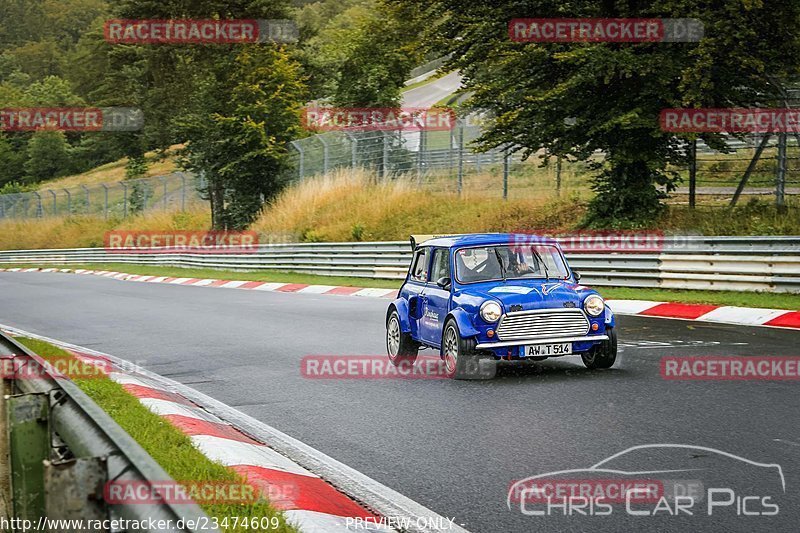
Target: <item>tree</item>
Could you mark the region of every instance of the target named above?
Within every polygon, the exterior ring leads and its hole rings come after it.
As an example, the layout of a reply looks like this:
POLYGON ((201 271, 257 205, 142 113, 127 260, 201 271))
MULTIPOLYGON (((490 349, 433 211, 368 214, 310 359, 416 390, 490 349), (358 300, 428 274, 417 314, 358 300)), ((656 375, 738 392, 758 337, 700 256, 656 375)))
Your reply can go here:
MULTIPOLYGON (((597 149, 605 153, 605 162, 596 168, 595 197, 591 203, 587 223, 596 226, 638 227, 652 223, 663 207, 658 185, 670 189, 677 177, 668 171, 669 164, 686 165, 686 158, 674 136, 661 130, 658 113, 666 107, 749 107, 774 101, 780 81, 796 79, 800 71, 800 3, 793 0, 741 0, 728 2, 689 0, 577 1, 565 3, 554 0, 499 0, 488 4, 481 0, 390 0, 403 5, 416 5, 421 9, 420 21, 428 20, 425 39, 429 47, 442 53, 454 53, 449 67, 460 69, 473 107, 491 111, 496 119, 479 139, 484 147, 519 146, 527 156, 539 151, 587 161, 597 149), (697 18, 705 24, 705 37, 698 43, 543 43, 513 43, 508 36, 508 20, 527 17, 566 17, 697 18)), ((699 136, 716 147, 720 137, 706 134, 699 136)))
POLYGON ((225 73, 228 86, 219 86, 210 80, 200 86, 196 100, 197 108, 186 118, 185 125, 188 140, 183 166, 203 175, 208 183, 207 192, 212 208, 212 221, 214 229, 242 229, 251 223, 265 202, 277 194, 286 181, 289 168, 288 143, 300 134, 300 110, 305 98, 305 89, 299 74, 299 66, 281 49, 271 46, 244 46, 231 65, 221 59, 216 66, 219 70, 210 75, 225 73))
POLYGON ((33 135, 28 143, 27 150, 27 160, 24 166, 28 181, 37 182, 68 174, 70 162, 69 146, 63 132, 50 130, 40 130, 33 135))

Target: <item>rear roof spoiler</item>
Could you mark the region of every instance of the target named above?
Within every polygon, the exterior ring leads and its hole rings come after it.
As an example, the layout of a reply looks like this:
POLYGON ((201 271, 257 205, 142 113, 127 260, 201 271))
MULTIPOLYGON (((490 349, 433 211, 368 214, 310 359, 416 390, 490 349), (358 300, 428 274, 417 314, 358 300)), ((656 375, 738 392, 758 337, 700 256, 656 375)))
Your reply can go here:
POLYGON ((419 234, 417 235, 410 235, 410 242, 413 251, 420 245, 429 240, 437 238, 454 237, 467 235, 469 234, 419 234))

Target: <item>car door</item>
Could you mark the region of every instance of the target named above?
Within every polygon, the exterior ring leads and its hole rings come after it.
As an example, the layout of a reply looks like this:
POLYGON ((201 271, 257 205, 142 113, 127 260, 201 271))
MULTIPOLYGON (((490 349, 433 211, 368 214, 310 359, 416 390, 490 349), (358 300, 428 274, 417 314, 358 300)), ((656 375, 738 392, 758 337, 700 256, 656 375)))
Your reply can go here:
POLYGON ((451 292, 451 283, 442 288, 437 282, 444 278, 451 279, 449 249, 445 248, 435 248, 432 255, 429 280, 423 291, 423 299, 422 317, 420 321, 420 336, 424 342, 438 346, 440 345, 444 321, 449 311, 451 292))
POLYGON ((409 319, 412 338, 419 340, 419 329, 420 321, 423 315, 423 291, 428 279, 430 251, 430 247, 423 247, 416 250, 415 254, 412 260, 407 282, 404 289, 408 291, 407 295, 409 310, 409 319))

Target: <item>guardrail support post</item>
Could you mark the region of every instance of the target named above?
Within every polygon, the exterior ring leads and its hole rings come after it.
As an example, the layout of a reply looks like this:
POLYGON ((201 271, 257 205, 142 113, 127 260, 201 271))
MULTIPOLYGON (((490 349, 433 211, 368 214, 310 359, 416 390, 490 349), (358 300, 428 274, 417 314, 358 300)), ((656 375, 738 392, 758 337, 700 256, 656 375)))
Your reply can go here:
POLYGON ((35 524, 39 517, 45 515, 44 461, 49 459, 50 447, 49 414, 49 399, 47 393, 32 393, 7 397, 7 412, 13 509, 13 517, 32 520, 35 524))
POLYGON ((60 520, 103 520, 108 518, 108 509, 104 499, 104 488, 108 478, 107 471, 107 463, 105 457, 88 457, 58 462, 44 461, 44 479, 46 516, 51 519, 60 520))

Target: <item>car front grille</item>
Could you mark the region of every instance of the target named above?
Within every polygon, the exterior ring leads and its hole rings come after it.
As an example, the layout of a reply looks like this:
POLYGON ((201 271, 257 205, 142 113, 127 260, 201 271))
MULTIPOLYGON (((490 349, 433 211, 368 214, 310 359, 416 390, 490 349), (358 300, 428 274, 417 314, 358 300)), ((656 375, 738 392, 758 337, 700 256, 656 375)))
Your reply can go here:
POLYGON ((581 309, 549 309, 547 310, 540 310, 512 312, 503 316, 496 330, 497 337, 501 341, 507 341, 533 339, 540 337, 562 337, 583 336, 588 334, 590 323, 581 309))

